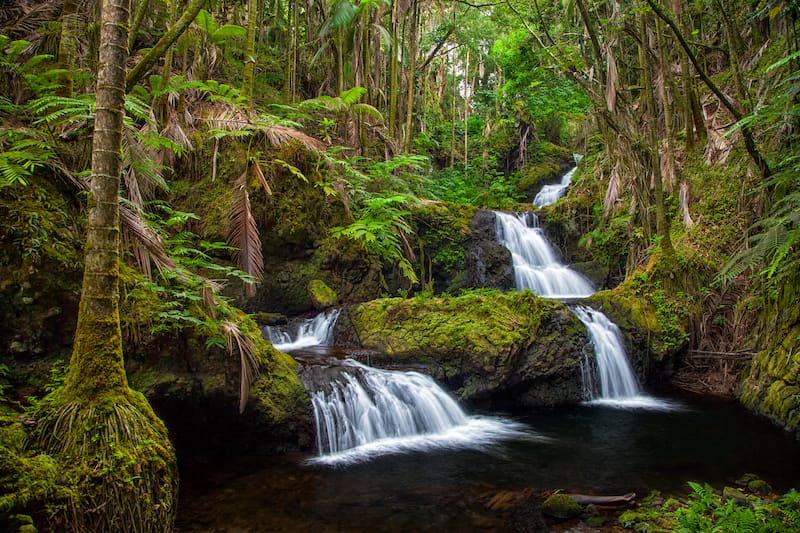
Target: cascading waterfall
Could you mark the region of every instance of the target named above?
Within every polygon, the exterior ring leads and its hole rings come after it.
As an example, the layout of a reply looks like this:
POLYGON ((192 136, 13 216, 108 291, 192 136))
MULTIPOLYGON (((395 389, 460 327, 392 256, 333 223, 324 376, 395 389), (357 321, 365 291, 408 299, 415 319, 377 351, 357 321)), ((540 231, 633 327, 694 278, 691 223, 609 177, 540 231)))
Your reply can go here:
MULTIPOLYGON (((538 220, 534 214, 513 215, 496 211, 499 242, 511 251, 516 287, 520 290, 528 289, 543 297, 564 300, 574 300, 592 295, 595 291, 584 277, 559 262, 545 235, 538 226, 538 220)), ((595 364, 583 364, 584 388, 589 399, 594 402, 627 407, 672 408, 669 404, 642 394, 640 387, 628 361, 619 328, 601 312, 584 306, 570 306, 571 310, 585 326, 595 352, 595 364)))
POLYGON ((543 297, 566 300, 586 297, 594 293, 593 287, 584 277, 559 261, 555 253, 538 224, 538 218, 532 214, 513 215, 495 211, 499 241, 511 252, 516 286, 520 290, 528 289, 543 297))
POLYGON ((333 328, 340 313, 339 308, 316 315, 313 319, 304 320, 297 324, 294 335, 284 329, 273 326, 264 326, 261 331, 265 338, 271 342, 276 349, 286 352, 314 346, 330 344, 333 328))
POLYGON ((579 154, 572 154, 576 165, 562 176, 559 183, 555 184, 545 184, 535 197, 533 201, 534 205, 540 208, 554 203, 566 194, 566 190, 569 186, 573 177, 577 170, 577 165, 581 160, 583 156, 579 154))
POLYGON ((446 447, 478 447, 505 438, 530 436, 520 424, 499 418, 468 416, 455 401, 428 376, 415 372, 401 372, 376 369, 348 359, 339 380, 332 381, 324 389, 311 393, 319 456, 311 462, 331 464, 359 462, 381 454, 446 447))

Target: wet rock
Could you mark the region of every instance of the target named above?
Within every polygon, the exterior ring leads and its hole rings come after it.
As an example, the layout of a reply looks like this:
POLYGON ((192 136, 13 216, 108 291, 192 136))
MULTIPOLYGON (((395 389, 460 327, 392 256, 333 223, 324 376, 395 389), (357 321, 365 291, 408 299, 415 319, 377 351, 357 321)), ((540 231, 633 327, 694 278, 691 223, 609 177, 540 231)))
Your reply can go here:
POLYGON ((338 297, 335 291, 328 286, 325 282, 319 279, 314 279, 309 282, 308 291, 310 297, 315 309, 321 311, 331 307, 336 304, 338 297))

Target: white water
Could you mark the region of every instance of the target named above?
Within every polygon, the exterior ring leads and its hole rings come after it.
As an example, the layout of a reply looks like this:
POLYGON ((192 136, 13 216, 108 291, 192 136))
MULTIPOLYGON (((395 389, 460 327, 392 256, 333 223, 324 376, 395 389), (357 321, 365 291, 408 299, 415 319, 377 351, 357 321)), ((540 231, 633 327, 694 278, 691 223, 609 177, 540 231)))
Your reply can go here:
MULTIPOLYGON (((535 215, 531 215, 533 224, 528 225, 526 216, 496 212, 499 241, 511 252, 516 286, 520 290, 529 289, 543 297, 564 300, 578 299, 592 295, 595 291, 584 277, 559 262, 544 233, 537 227, 535 215)), ((619 328, 602 313, 587 307, 569 307, 586 327, 595 353, 595 364, 584 363, 584 388, 590 403, 629 408, 672 409, 673 405, 646 395, 642 392, 628 360, 619 328)))
POLYGON ((535 197, 533 201, 534 205, 540 208, 554 203, 566 194, 566 190, 571 183, 572 178, 577 170, 577 164, 582 160, 583 156, 579 154, 573 154, 573 158, 575 162, 576 166, 564 174, 558 184, 554 184, 544 185, 543 187, 535 197))
POLYGON ((577 165, 563 175, 559 183, 555 184, 550 184, 544 185, 540 191, 535 196, 533 201, 534 205, 540 208, 554 203, 566 194, 566 189, 571 183, 572 178, 577 170, 577 165))
POLYGON ((468 416, 455 401, 428 376, 415 372, 401 372, 376 369, 347 359, 346 364, 354 369, 354 373, 342 373, 343 381, 332 382, 330 392, 320 391, 311 393, 319 456, 311 462, 329 464, 344 464, 363 461, 376 455, 439 448, 481 447, 501 439, 529 437, 524 425, 497 418, 468 416))
POLYGON ((529 289, 540 296, 564 300, 587 297, 594 293, 593 287, 584 277, 559 261, 541 229, 537 227, 535 215, 515 215, 495 211, 496 216, 499 242, 511 252, 516 286, 520 290, 529 289), (527 224, 530 219, 533 225, 527 224))
POLYGON ((270 341, 276 349, 286 352, 314 346, 330 345, 333 327, 340 313, 339 308, 319 314, 312 319, 305 320, 299 323, 294 334, 277 327, 265 326, 262 330, 264 337, 270 341))

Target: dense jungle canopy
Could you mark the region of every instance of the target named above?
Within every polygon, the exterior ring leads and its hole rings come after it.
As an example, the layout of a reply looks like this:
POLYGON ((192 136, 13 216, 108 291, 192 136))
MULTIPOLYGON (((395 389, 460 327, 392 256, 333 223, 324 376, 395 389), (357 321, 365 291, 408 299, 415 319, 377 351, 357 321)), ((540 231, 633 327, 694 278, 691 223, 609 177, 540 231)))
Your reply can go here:
POLYGON ((205 406, 241 413, 242 434, 265 435, 271 450, 305 446, 296 436, 309 404, 293 360, 264 341, 258 326, 317 310, 393 297, 428 299, 465 297, 471 309, 511 307, 493 289, 509 289, 500 276, 510 259, 485 243, 495 239, 485 210, 530 211, 535 192, 573 166, 573 154, 584 155, 568 196, 538 214, 560 253, 602 289, 593 299, 625 324, 647 355, 649 377, 706 394, 728 395, 797 436, 800 429, 800 151, 800 4, 795 0, 442 1, 394 0, 0 0, 0 459, 0 525, 95 531, 166 531, 172 527, 178 498, 175 453, 166 433, 184 422, 177 406, 202 396, 205 406), (707 357, 702 368, 683 364, 692 358, 707 357))

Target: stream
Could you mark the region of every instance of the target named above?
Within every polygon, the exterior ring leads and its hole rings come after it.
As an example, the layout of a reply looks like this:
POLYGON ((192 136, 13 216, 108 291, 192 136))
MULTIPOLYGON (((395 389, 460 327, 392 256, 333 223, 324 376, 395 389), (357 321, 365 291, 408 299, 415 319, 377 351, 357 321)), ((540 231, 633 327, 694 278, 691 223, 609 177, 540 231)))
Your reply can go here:
MULTIPOLYGON (((794 439, 735 403, 663 391, 653 396, 678 408, 662 409, 621 408, 590 403, 547 409, 529 409, 507 412, 483 412, 470 415, 514 424, 508 434, 476 444, 413 447, 374 454, 363 461, 327 463, 314 454, 292 454, 270 457, 241 457, 223 464, 183 464, 178 530, 187 532, 338 531, 380 531, 507 530, 516 528, 516 521, 525 520, 525 506, 513 505, 515 498, 552 489, 599 494, 619 494, 633 491, 642 496, 655 489, 665 492, 687 492, 686 480, 707 482, 718 488, 751 471, 771 483, 778 492, 800 487, 800 445, 794 439), (499 497, 511 499, 507 509, 489 503, 499 497)), ((318 359, 325 349, 315 348, 312 356, 318 359)), ((292 354, 302 361, 303 349, 292 354)))
MULTIPOLYGON (((596 290, 582 275, 560 261, 534 215, 496 212, 498 241, 511 251, 517 290, 530 290, 542 297, 563 300, 586 328, 594 357, 586 356, 582 369, 585 402, 576 405, 502 412, 469 412, 428 376, 415 371, 375 369, 350 358, 356 355, 330 346, 338 310, 298 323, 293 331, 265 326, 263 335, 281 350, 289 352, 304 366, 301 374, 313 404, 317 453, 264 457, 240 457, 225 464, 184 464, 177 528, 183 532, 344 531, 538 530, 536 513, 525 501, 550 490, 606 495, 634 492, 643 497, 653 489, 668 493, 688 493, 687 481, 707 482, 718 488, 752 472, 781 492, 800 486, 800 443, 732 401, 715 400, 667 391, 644 391, 631 367, 620 330, 600 310, 576 303, 596 290)), ((535 201, 536 206, 550 205, 564 195, 575 169, 556 184, 545 187, 535 201)))

